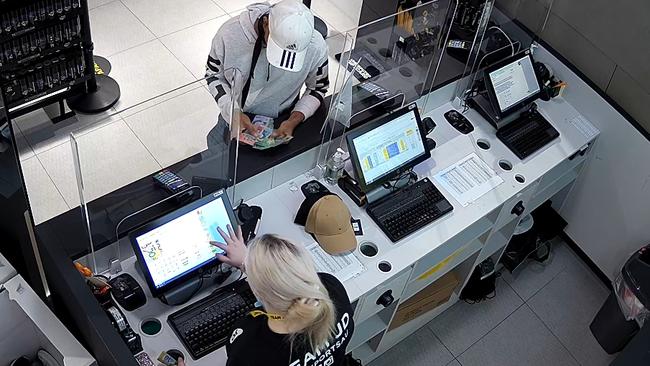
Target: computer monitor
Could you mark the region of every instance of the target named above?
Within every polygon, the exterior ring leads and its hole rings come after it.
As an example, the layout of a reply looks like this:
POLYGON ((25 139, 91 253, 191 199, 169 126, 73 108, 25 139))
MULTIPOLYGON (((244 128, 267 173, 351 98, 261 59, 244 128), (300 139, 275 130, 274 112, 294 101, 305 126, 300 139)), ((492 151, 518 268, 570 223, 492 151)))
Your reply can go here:
POLYGON ((491 66, 485 70, 485 82, 490 101, 495 112, 502 118, 520 110, 533 101, 538 98, 541 89, 534 70, 533 61, 529 51, 527 50, 491 66))
POLYGON ((426 139, 426 130, 420 118, 416 104, 412 103, 392 113, 363 125, 349 132, 346 137, 352 163, 362 191, 368 192, 399 175, 430 157, 430 152, 425 143, 426 139))
POLYGON ((228 197, 224 190, 220 190, 159 218, 131 232, 129 237, 145 278, 153 296, 157 297, 197 275, 205 268, 214 265, 217 261, 215 255, 224 251, 211 245, 210 241, 224 242, 216 228, 220 228, 225 231, 228 224, 235 228, 237 221, 228 197))

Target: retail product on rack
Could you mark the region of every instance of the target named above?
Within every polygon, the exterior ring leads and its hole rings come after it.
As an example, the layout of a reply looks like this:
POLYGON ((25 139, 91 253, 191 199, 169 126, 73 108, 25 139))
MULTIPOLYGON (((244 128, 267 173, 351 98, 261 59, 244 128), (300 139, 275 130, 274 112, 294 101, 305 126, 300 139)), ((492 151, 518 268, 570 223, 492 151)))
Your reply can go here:
POLYGON ((0 1, 0 89, 13 115, 18 115, 35 108, 34 103, 43 106, 85 92, 85 83, 94 77, 94 67, 92 63, 92 43, 90 37, 87 0, 32 0, 30 1, 0 1))

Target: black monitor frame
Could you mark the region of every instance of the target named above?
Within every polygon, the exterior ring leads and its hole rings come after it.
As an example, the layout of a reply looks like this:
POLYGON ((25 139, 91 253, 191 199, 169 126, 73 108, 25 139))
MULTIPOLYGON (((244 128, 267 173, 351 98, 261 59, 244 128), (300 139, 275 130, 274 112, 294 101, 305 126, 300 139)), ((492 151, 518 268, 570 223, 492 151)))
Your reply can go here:
POLYGON ((149 288, 154 297, 159 297, 170 290, 186 282, 197 275, 201 274, 205 268, 213 266, 219 260, 215 257, 196 267, 170 282, 160 287, 156 287, 143 255, 137 242, 138 237, 159 227, 170 222, 183 215, 195 210, 200 207, 218 199, 222 199, 233 230, 236 230, 237 222, 231 203, 225 190, 221 190, 210 194, 183 207, 150 222, 130 232, 128 236, 149 288))
POLYGON ((357 179, 362 190, 367 193, 381 186, 385 183, 401 175, 418 164, 425 161, 431 157, 430 151, 426 145, 426 129, 420 117, 416 103, 412 103, 393 112, 366 123, 350 132, 346 135, 346 139, 351 160, 357 179), (370 184, 367 184, 360 165, 359 158, 353 143, 354 139, 364 134, 411 112, 415 114, 418 127, 420 134, 420 138, 424 152, 420 155, 401 166, 385 174, 370 184))
POLYGON ((488 98, 493 108, 496 117, 500 119, 511 115, 523 109, 528 105, 539 98, 541 91, 541 87, 536 76, 535 79, 539 90, 530 96, 502 111, 497 98, 495 90, 490 77, 491 73, 507 65, 525 58, 529 58, 534 68, 534 61, 530 52, 527 48, 526 50, 507 58, 488 67, 484 71, 484 82, 489 97, 488 98))

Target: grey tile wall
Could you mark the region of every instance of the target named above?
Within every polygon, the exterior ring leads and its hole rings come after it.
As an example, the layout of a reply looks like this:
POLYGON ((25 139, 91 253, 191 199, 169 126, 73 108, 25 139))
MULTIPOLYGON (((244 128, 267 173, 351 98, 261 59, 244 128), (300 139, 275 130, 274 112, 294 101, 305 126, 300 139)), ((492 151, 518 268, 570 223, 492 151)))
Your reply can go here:
POLYGON ((552 3, 551 14, 540 36, 565 57, 639 122, 646 130, 650 131, 650 47, 647 42, 650 37, 650 0, 621 0, 614 2, 602 0, 517 0, 496 0, 496 6, 505 13, 516 18, 532 30, 537 32, 541 29, 548 6, 552 3))
POLYGON ((548 8, 545 4, 539 1, 535 0, 520 0, 519 5, 517 9, 517 19, 519 20, 531 30, 534 32, 538 32, 542 30, 542 26, 544 22, 548 8))
POLYGON ((594 45, 591 41, 580 34, 562 19, 556 15, 552 14, 549 18, 542 36, 550 45, 563 55, 603 90, 606 90, 616 65, 610 58, 594 45))
POLYGON ((519 0, 496 0, 495 2, 495 6, 505 14, 510 17, 516 17, 517 13, 517 10, 519 6, 521 1, 519 0))
POLYGON ((573 0, 571 1, 555 1, 552 10, 554 14, 563 19, 606 54, 620 66, 624 68, 646 91, 650 93, 650 48, 647 43, 650 36, 650 23, 648 19, 650 12, 650 2, 646 0, 621 0, 613 2, 606 0, 573 0))
POLYGON ((609 95, 648 131, 650 131, 650 93, 646 92, 623 68, 618 67, 607 90, 607 94, 609 95))

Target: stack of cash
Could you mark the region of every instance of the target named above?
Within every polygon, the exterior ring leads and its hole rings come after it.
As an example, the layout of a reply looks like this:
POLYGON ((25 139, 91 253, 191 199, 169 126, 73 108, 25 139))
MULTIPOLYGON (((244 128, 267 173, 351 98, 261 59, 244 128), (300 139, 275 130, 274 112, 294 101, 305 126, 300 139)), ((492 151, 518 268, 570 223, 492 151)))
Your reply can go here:
POLYGON ((245 132, 241 132, 239 142, 251 146, 255 149, 264 150, 288 143, 292 138, 291 136, 275 138, 271 136, 274 130, 273 119, 269 117, 258 115, 256 115, 252 122, 256 128, 258 133, 257 137, 245 132))

